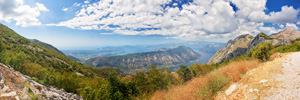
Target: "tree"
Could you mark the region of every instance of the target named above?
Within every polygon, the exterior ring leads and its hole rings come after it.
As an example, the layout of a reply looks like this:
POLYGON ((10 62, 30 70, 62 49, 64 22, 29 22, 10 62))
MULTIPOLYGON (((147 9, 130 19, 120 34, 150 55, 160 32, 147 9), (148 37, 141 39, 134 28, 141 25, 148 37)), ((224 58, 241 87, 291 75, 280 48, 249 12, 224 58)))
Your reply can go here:
POLYGON ((258 44, 258 46, 254 47, 247 55, 249 56, 247 57, 252 57, 260 59, 262 61, 267 61, 269 58, 270 57, 272 48, 273 48, 272 43, 273 42, 266 42, 258 44))
POLYGON ((180 65, 180 67, 178 71, 177 72, 180 78, 183 82, 185 82, 191 79, 192 77, 191 72, 187 67, 186 65, 180 65))
POLYGON ((2 52, 6 50, 6 47, 4 43, 3 44, 3 39, 4 38, 0 37, 0 52, 2 52))

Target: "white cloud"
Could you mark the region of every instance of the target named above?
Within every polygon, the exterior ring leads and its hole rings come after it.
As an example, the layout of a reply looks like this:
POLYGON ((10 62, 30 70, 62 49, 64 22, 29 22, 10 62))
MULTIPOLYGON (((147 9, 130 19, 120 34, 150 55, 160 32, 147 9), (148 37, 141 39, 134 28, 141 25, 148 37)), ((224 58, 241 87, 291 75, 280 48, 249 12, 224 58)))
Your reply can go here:
POLYGON ((296 30, 300 29, 295 25, 297 24, 290 23, 286 23, 286 28, 291 28, 295 30, 296 30))
POLYGON ((262 22, 267 22, 280 23, 284 23, 293 22, 297 21, 297 15, 298 15, 300 10, 299 9, 295 9, 291 6, 282 6, 280 12, 271 12, 268 14, 267 14, 263 11, 266 10, 266 4, 267 0, 231 0, 239 9, 236 13, 237 16, 241 18, 247 18, 251 20, 251 21, 262 22))
POLYGON ((68 8, 62 8, 63 11, 68 11, 70 9, 68 8))
POLYGON ((300 22, 297 22, 298 25, 300 25, 300 22))
MULTIPOLYGON (((175 38, 193 40, 221 41, 225 41, 241 34, 250 34, 254 35, 263 30, 271 33, 277 31, 263 26, 263 22, 272 22, 279 23, 283 22, 285 23, 294 21, 298 17, 294 17, 299 13, 299 10, 295 10, 293 7, 283 6, 281 12, 272 12, 268 14, 265 14, 264 10, 266 10, 266 0, 201 0, 182 5, 182 9, 175 7, 163 7, 163 5, 169 4, 172 0, 101 0, 97 2, 88 4, 80 4, 76 3, 72 6, 80 6, 83 8, 76 12, 76 16, 72 19, 54 24, 48 24, 50 25, 63 26, 75 29, 88 30, 106 30, 113 31, 112 34, 135 35, 149 35, 156 34, 169 36, 175 38), (236 13, 230 5, 230 2, 234 3, 239 9, 236 13), (290 15, 288 16, 282 16, 284 15, 290 15)), ((172 5, 178 5, 177 3, 172 5)))
POLYGON ((276 29, 273 27, 259 27, 260 30, 265 33, 269 35, 276 33, 277 33, 283 29, 276 29))
POLYGON ((89 0, 85 0, 84 3, 87 4, 91 2, 89 0))
POLYGON ((81 6, 81 3, 74 3, 73 6, 77 7, 81 6))
POLYGON ((282 24, 279 25, 280 28, 284 28, 284 25, 282 24))
POLYGON ((34 7, 28 6, 30 5, 25 5, 23 2, 23 0, 0 0, 0 21, 5 21, 7 22, 16 21, 16 25, 20 25, 23 27, 37 25, 41 25, 41 23, 37 17, 38 17, 42 14, 40 13, 43 12, 49 11, 43 4, 39 3, 35 3, 36 6, 34 7))

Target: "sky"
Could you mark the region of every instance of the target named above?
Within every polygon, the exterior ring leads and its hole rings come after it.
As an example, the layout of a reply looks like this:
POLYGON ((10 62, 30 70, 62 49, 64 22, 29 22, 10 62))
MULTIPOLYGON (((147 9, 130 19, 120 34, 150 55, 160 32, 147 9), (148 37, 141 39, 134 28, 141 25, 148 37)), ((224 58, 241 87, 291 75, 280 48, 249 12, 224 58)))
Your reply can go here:
POLYGON ((300 0, 0 0, 0 23, 6 25, 24 37, 31 39, 37 39, 47 43, 51 44, 60 49, 76 49, 101 46, 139 45, 144 45, 183 41, 198 41, 221 42, 226 42, 231 39, 243 34, 249 34, 253 35, 263 32, 269 35, 276 33, 286 28, 290 28, 300 31, 300 0))

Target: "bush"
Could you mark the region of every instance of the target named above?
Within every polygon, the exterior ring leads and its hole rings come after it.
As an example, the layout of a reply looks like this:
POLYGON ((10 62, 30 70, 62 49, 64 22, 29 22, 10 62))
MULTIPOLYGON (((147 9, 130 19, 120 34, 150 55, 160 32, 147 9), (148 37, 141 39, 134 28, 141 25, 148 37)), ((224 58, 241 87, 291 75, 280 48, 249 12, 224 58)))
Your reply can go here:
POLYGON ((283 45, 276 47, 277 52, 283 53, 290 52, 295 52, 300 51, 300 43, 295 42, 295 43, 288 45, 283 45))
POLYGON ((215 76, 211 77, 211 79, 206 82, 206 86, 205 84, 204 87, 198 91, 198 96, 203 99, 211 99, 212 96, 222 88, 227 85, 230 81, 231 80, 227 77, 219 75, 220 76, 214 75, 215 76))
POLYGON ((177 72, 180 78, 183 82, 185 82, 192 79, 192 75, 190 70, 188 69, 186 65, 180 65, 180 67, 178 71, 177 72))
POLYGON ((253 48, 252 49, 252 50, 248 52, 247 56, 250 57, 257 58, 261 60, 262 61, 266 61, 271 57, 269 56, 273 53, 271 52, 273 47, 272 44, 272 42, 264 42, 259 44, 257 44, 259 45, 253 48))

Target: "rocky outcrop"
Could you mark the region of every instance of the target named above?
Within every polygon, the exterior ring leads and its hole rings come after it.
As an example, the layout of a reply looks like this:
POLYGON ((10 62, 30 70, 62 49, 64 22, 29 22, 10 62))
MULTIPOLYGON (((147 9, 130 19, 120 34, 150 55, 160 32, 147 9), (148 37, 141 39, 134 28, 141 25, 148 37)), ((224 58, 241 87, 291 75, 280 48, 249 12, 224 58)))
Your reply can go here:
POLYGON ((253 36, 252 36, 248 34, 244 35, 241 35, 236 38, 233 40, 229 40, 227 44, 224 48, 220 50, 210 59, 208 63, 219 63, 225 60, 226 59, 230 59, 234 57, 246 54, 247 50, 247 49, 249 45, 253 39, 253 36))
POLYGON ((285 40, 297 40, 295 39, 300 38, 300 31, 296 31, 290 28, 288 28, 276 34, 274 34, 269 37, 274 38, 285 40))
POLYGON ((60 100, 74 100, 74 99, 78 100, 82 100, 82 97, 79 96, 75 94, 66 92, 62 89, 58 89, 51 87, 47 87, 32 80, 31 79, 30 81, 31 77, 24 75, 22 73, 14 71, 13 68, 12 68, 1 63, 0 64, 0 99, 9 100, 17 100, 21 99, 28 100, 33 99, 60 100))
POLYGON ((256 46, 260 43, 265 42, 272 42, 272 45, 275 46, 280 45, 284 45, 290 43, 290 40, 286 40, 280 39, 272 38, 263 33, 259 33, 259 34, 255 36, 255 37, 249 46, 248 45, 247 51, 248 53, 251 49, 252 51, 252 48, 256 46))
POLYGON ((231 94, 238 89, 238 88, 237 84, 234 84, 230 86, 225 92, 226 95, 230 95, 231 94))

